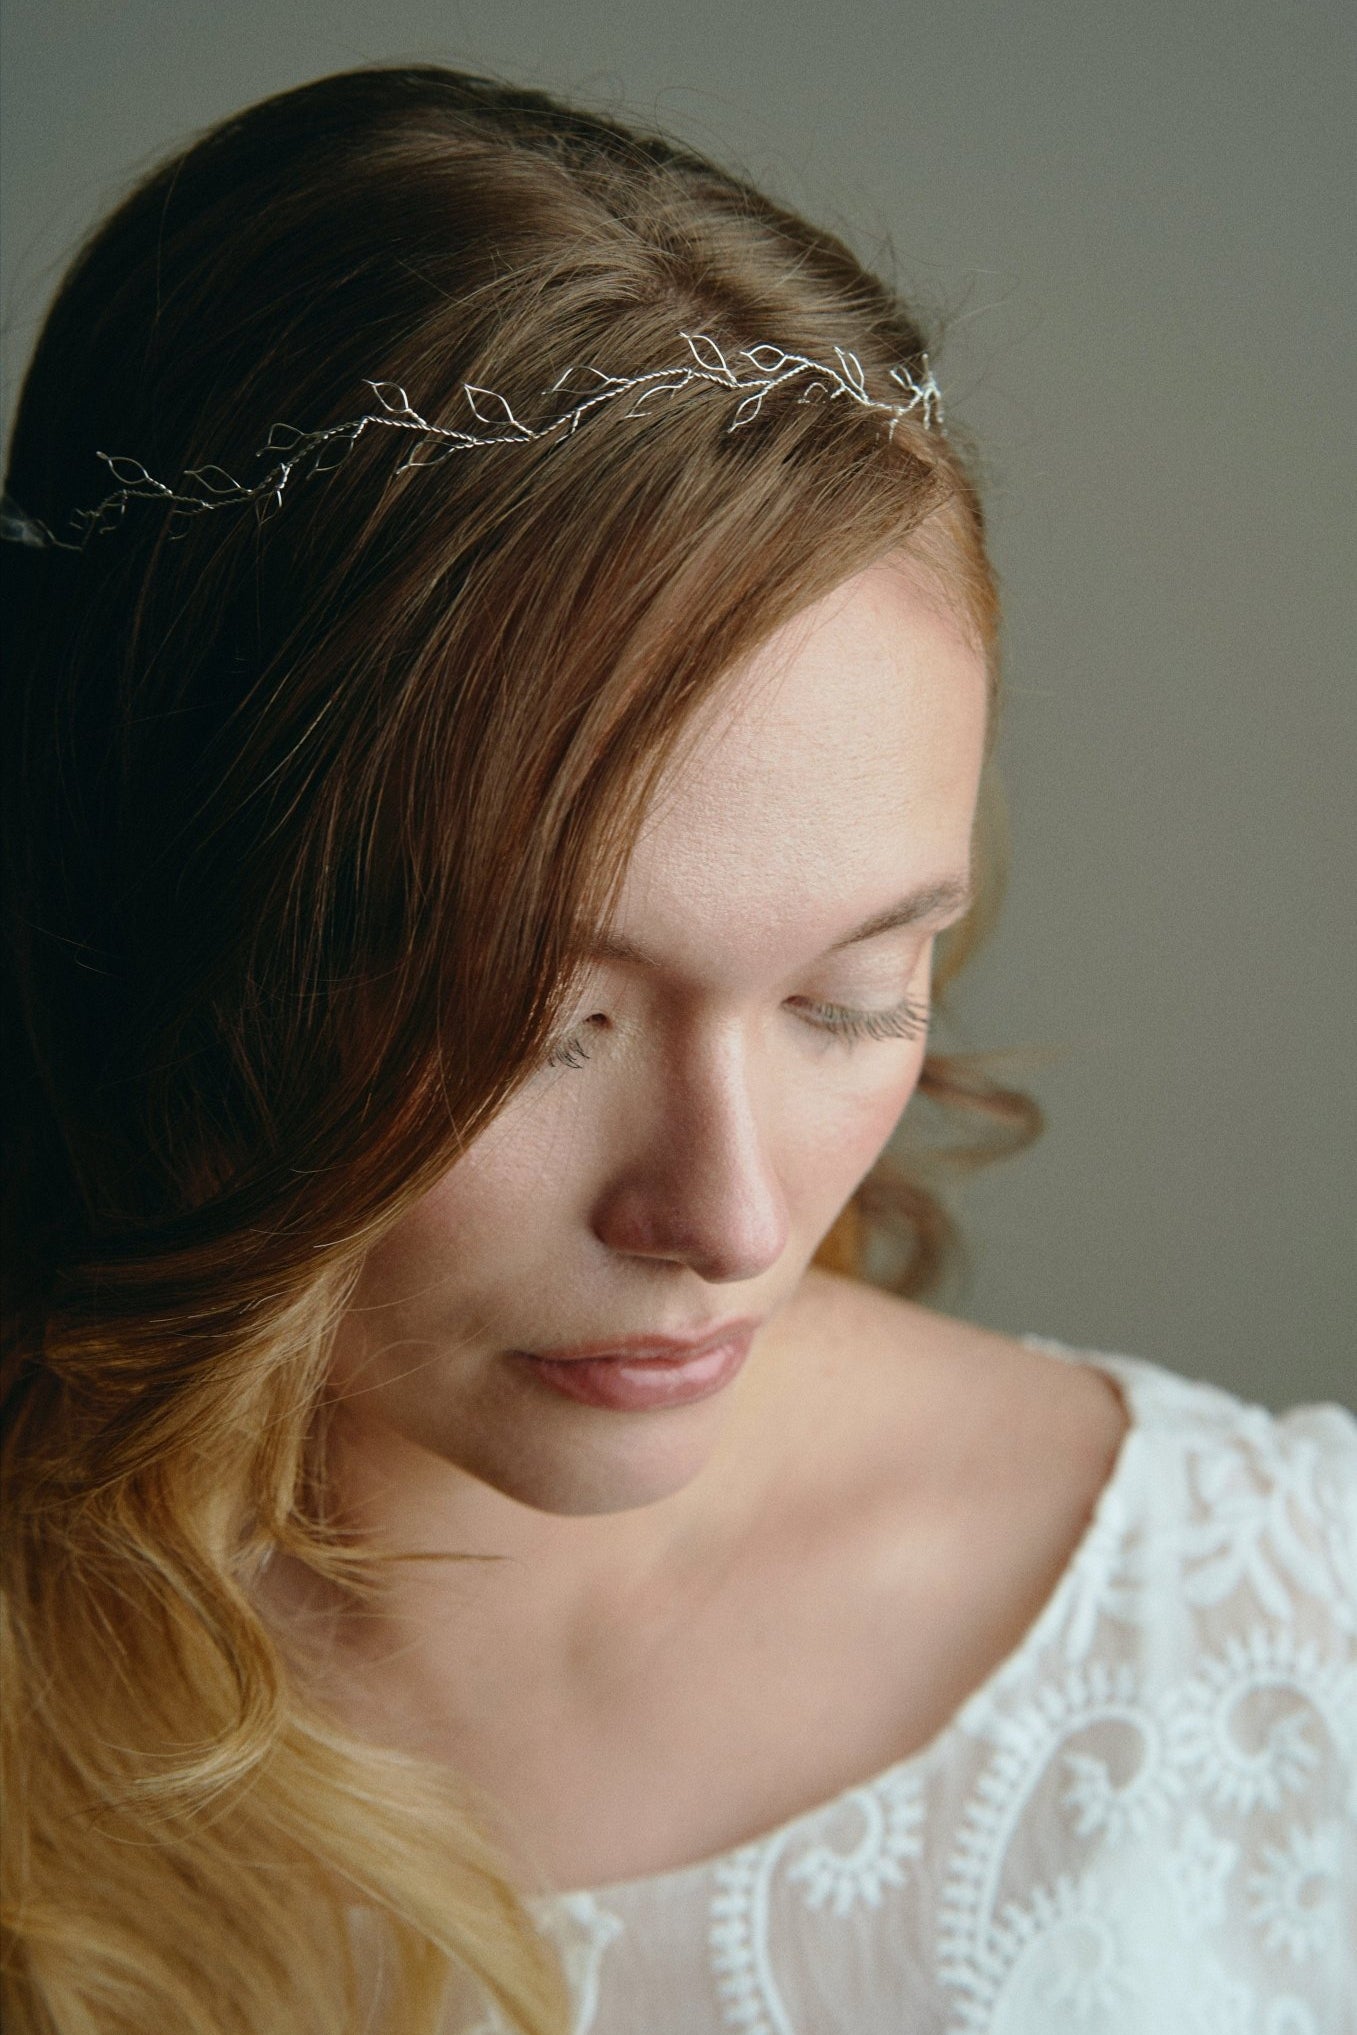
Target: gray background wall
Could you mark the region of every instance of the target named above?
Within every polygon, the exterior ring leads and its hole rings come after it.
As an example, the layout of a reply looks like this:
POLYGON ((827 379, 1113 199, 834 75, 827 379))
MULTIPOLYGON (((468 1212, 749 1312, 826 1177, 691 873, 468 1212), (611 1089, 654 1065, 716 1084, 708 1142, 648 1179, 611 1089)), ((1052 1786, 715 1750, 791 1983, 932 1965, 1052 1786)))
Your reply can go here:
POLYGON ((961 996, 949 1043, 1041 1049, 1013 1067, 1044 1104, 1051 1128, 1035 1151, 980 1180, 967 1196, 976 1272, 944 1305, 994 1325, 1142 1354, 1278 1406, 1309 1398, 1357 1399, 1352 1356, 1357 1297, 1354 1092, 1352 564, 1352 260, 1347 241, 1356 18, 1342 0, 860 0, 779 0, 733 8, 727 0, 332 0, 6 0, 3 10, 3 393, 6 418, 62 254, 139 166, 198 127, 280 87, 364 61, 419 57, 478 67, 667 125, 843 233, 949 320, 940 369, 950 408, 983 445, 995 546, 1007 596, 1007 718, 1001 752, 1012 812, 1014 872, 1001 929, 961 996))

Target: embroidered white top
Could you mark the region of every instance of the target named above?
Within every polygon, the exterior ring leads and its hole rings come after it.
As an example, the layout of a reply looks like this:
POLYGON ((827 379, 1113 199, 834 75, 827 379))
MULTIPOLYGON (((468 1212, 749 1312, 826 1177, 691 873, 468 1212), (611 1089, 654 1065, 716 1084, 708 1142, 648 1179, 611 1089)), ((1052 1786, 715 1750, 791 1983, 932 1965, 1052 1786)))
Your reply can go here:
POLYGON ((1030 1346, 1106 1369, 1121 1386, 1132 1421, 1077 1551, 1025 1638, 926 1747, 864 1783, 727 1854, 681 1869, 534 1903, 538 1917, 562 1945, 577 2007, 576 2035, 1058 2035, 1353 2035, 1357 2028, 1357 1417, 1332 1403, 1277 1414, 1147 1361, 1027 1336, 1030 1346))

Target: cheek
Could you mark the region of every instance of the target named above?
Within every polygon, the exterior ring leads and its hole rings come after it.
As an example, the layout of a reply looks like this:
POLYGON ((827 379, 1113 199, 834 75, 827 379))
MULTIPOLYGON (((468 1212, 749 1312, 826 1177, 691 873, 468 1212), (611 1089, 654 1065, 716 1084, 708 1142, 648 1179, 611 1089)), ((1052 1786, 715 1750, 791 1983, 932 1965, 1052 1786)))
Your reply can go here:
MULTIPOLYGON (((905 1051, 884 1046, 876 1048, 889 1063, 871 1077, 846 1085, 826 1108, 807 1139, 803 1157, 803 1175, 818 1199, 842 1199, 872 1166, 896 1127, 918 1081, 926 1049, 922 1041, 905 1051)), ((869 1056, 874 1048, 865 1043, 858 1051, 869 1056)))
POLYGON ((534 1125, 532 1135, 509 1135, 512 1126, 504 1120, 492 1127, 396 1224, 369 1253, 353 1299, 357 1310, 380 1310, 380 1326, 384 1336, 450 1331, 477 1322, 507 1282, 530 1278, 553 1213, 549 1183, 561 1176, 558 1142, 534 1125))
POLYGON ((861 1126, 863 1139, 869 1144, 873 1158, 892 1133, 917 1085, 926 1051, 925 1043, 921 1042, 912 1047, 890 1076, 874 1086, 864 1103, 861 1126))
POLYGON ((431 1342, 466 1333, 475 1314, 476 1243, 471 1233, 482 1204, 454 1171, 428 1192, 369 1252, 350 1304, 340 1324, 332 1354, 332 1376, 342 1392, 358 1389, 367 1394, 394 1384, 398 1401, 404 1396, 400 1380, 431 1342))
POLYGON ((487 1215, 485 1193, 476 1191, 458 1167, 415 1204, 368 1254, 354 1296, 354 1305, 360 1310, 382 1310, 383 1332, 417 1332, 427 1317, 440 1316, 465 1279, 467 1268, 475 1263, 478 1247, 476 1227, 487 1215))

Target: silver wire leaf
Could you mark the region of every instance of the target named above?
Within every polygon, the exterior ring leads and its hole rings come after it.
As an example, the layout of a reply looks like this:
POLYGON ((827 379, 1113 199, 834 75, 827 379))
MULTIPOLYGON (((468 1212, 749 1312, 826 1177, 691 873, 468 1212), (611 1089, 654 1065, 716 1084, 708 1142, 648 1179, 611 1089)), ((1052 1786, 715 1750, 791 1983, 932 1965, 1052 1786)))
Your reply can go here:
POLYGON ((199 468, 186 470, 183 479, 196 481, 218 494, 238 493, 242 491, 239 483, 223 469, 215 464, 199 468))
POLYGON ((417 442, 394 469, 398 472, 432 467, 441 464, 455 452, 464 449, 464 444, 450 442, 426 446, 417 442))
POLYGON ((120 455, 109 455, 101 452, 98 456, 107 464, 113 476, 126 487, 148 486, 167 494, 171 491, 162 483, 154 480, 144 466, 133 458, 120 455))
POLYGON ((671 397, 679 393, 686 384, 680 381, 657 381, 643 388, 637 397, 631 409, 624 414, 634 416, 641 414, 642 406, 653 397, 671 397))
POLYGON ((694 357, 703 368, 721 375, 726 380, 734 380, 722 349, 706 334, 692 334, 684 331, 681 336, 686 340, 694 357))
POLYGON ((866 388, 865 379, 861 363, 855 354, 835 345, 834 351, 843 369, 845 377, 861 397, 866 400, 866 388))
POLYGON ((390 381, 369 381, 367 385, 371 387, 384 407, 390 414, 406 416, 413 418, 418 415, 411 407, 406 392, 402 386, 390 381))
POLYGON ((464 391, 473 413, 480 422, 495 425, 507 425, 519 434, 529 435, 528 428, 517 419, 505 398, 494 391, 470 384, 464 384, 464 391))
POLYGON ((794 357, 772 343, 764 343, 749 349, 745 349, 745 357, 762 372, 774 375, 779 373, 793 362, 794 357))

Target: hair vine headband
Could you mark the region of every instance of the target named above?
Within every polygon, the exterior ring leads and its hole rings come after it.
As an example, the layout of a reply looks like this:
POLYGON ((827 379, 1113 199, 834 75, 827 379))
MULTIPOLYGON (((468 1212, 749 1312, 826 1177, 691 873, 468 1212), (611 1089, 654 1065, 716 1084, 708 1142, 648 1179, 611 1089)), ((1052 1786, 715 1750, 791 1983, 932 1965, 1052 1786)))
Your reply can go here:
POLYGON ((412 407, 404 389, 390 381, 367 381, 382 408, 308 434, 291 425, 275 422, 257 456, 283 454, 258 481, 246 485, 213 463, 185 471, 176 488, 155 478, 134 458, 97 452, 119 485, 95 507, 70 513, 71 538, 60 537, 6 495, 0 505, 0 539, 32 547, 81 551, 90 536, 114 529, 132 500, 158 501, 171 512, 171 536, 182 535, 185 518, 253 500, 261 516, 277 508, 294 471, 332 471, 364 433, 374 427, 406 431, 414 441, 394 471, 435 465, 457 451, 570 436, 590 412, 623 396, 635 396, 624 416, 637 417, 653 398, 669 398, 698 383, 741 395, 728 431, 740 429, 758 415, 767 395, 806 377, 797 401, 845 398, 890 417, 889 438, 902 418, 914 416, 930 431, 942 421, 942 398, 926 354, 921 356, 919 373, 898 364, 887 372, 909 399, 901 403, 880 402, 868 396, 862 364, 854 353, 835 345, 836 368, 768 343, 738 350, 736 357, 750 365, 737 371, 719 344, 707 334, 681 331, 692 359, 636 377, 617 377, 596 368, 567 368, 546 393, 563 393, 577 371, 596 378, 592 389, 537 428, 520 421, 503 395, 467 382, 462 389, 479 430, 432 425, 412 407))

